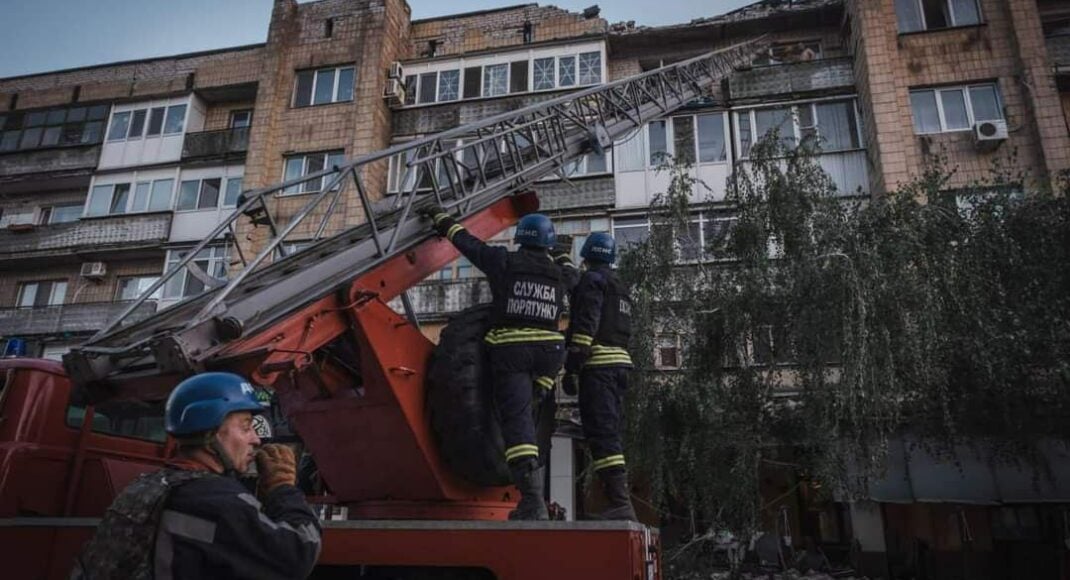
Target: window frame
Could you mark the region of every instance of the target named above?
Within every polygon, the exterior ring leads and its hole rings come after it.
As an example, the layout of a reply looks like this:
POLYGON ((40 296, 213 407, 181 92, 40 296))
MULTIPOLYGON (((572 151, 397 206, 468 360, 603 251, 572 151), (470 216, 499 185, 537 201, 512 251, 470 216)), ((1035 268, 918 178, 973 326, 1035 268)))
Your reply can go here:
MULTIPOLYGON (((127 302, 137 300, 144 291, 141 287, 144 280, 149 282, 143 287, 146 289, 159 280, 162 275, 156 274, 154 275, 139 275, 121 276, 117 277, 115 295, 113 300, 116 302, 127 302), (135 295, 131 298, 122 298, 123 284, 132 280, 138 281, 138 289, 135 295)), ((161 300, 163 292, 163 287, 162 285, 148 298, 151 300, 161 300)))
POLYGON ((47 279, 45 280, 36 280, 18 283, 16 296, 15 307, 19 309, 47 308, 65 305, 69 279, 47 279), (37 296, 40 291, 43 284, 47 284, 48 288, 49 296, 46 304, 37 304, 37 296), (33 297, 30 305, 23 305, 26 291, 31 286, 34 288, 33 293, 33 297), (59 301, 55 302, 57 295, 57 289, 62 285, 62 292, 59 293, 59 301))
POLYGON ((300 69, 295 72, 290 104, 293 109, 321 106, 350 102, 354 102, 356 94, 357 73, 355 64, 342 64, 331 66, 309 69, 300 69), (317 103, 316 96, 321 72, 334 71, 331 76, 332 88, 330 101, 317 103), (312 83, 307 104, 298 103, 298 81, 302 73, 312 73, 312 83), (341 85, 340 81, 343 70, 352 70, 353 84, 350 91, 350 97, 345 100, 340 100, 341 85))
POLYGON ((225 195, 225 178, 220 176, 187 179, 179 179, 177 192, 181 193, 183 184, 196 182, 198 184, 196 194, 196 207, 190 208, 180 208, 179 203, 182 195, 176 196, 172 192, 173 202, 172 207, 175 214, 182 213, 211 211, 213 210, 217 211, 225 207, 222 205, 225 195), (220 183, 215 200, 215 205, 201 207, 201 199, 204 194, 205 182, 218 179, 220 183))
POLYGON ((414 107, 469 100, 504 97, 521 94, 582 88, 604 83, 608 74, 605 45, 595 47, 588 45, 582 48, 578 47, 566 54, 560 52, 560 47, 543 50, 528 50, 525 56, 515 51, 500 54, 491 59, 481 58, 460 59, 443 64, 441 68, 423 68, 407 70, 405 79, 406 97, 403 107, 414 107), (492 94, 487 93, 487 71, 488 67, 505 67, 504 92, 492 94), (580 57, 594 55, 598 62, 597 80, 582 84, 580 76, 580 57), (553 60, 552 85, 536 88, 535 62, 553 60), (441 99, 441 73, 454 71, 457 75, 457 96, 449 100, 441 99), (523 89, 513 89, 513 68, 518 63, 527 63, 527 78, 523 89), (420 100, 419 96, 428 75, 435 75, 435 100, 420 100), (560 84, 563 62, 570 62, 573 82, 567 85, 560 84), (466 85, 478 71, 478 95, 466 96, 466 85))
MULTIPOLYGON (((195 294, 187 294, 191 278, 199 282, 187 267, 183 267, 183 272, 177 273, 162 286, 162 300, 182 300, 199 295, 208 289, 206 288, 195 294), (182 281, 182 288, 179 296, 169 295, 173 281, 179 277, 182 281)), ((209 252, 207 259, 210 265, 206 274, 214 277, 212 273, 214 264, 222 263, 224 276, 227 274, 226 270, 229 257, 229 245, 225 242, 209 244, 201 250, 209 252)), ((184 246, 184 247, 168 249, 165 258, 165 264, 164 275, 170 272, 173 267, 183 260, 184 256, 179 256, 180 252, 192 251, 195 246, 184 246)), ((205 261, 195 257, 192 261, 205 261)))
POLYGON ((177 200, 175 194, 175 178, 171 177, 154 179, 134 179, 130 181, 100 184, 93 184, 90 188, 89 192, 83 205, 84 209, 81 218, 102 218, 122 215, 135 214, 155 213, 167 211, 174 211, 177 200), (156 209, 152 209, 152 201, 156 192, 157 183, 172 181, 166 207, 156 209), (94 196, 94 192, 101 188, 110 188, 107 204, 108 211, 104 213, 90 213, 94 196), (121 185, 125 185, 129 187, 127 200, 122 212, 111 212, 115 199, 115 189, 121 185), (146 207, 142 210, 135 210, 134 206, 137 195, 137 186, 143 184, 149 184, 149 189, 146 207))
MULTIPOLYGON (((316 151, 283 156, 282 168, 283 172, 282 181, 295 178, 286 178, 286 172, 287 166, 290 160, 302 158, 302 171, 300 177, 304 177, 312 173, 323 171, 329 167, 332 156, 337 156, 344 160, 345 158, 345 149, 332 149, 334 150, 316 151), (323 155, 324 167, 313 172, 309 172, 309 157, 319 155, 323 155)), ((321 192, 327 176, 320 178, 320 187, 314 190, 305 189, 309 182, 290 187, 299 189, 295 191, 288 188, 276 192, 275 196, 282 197, 300 195, 315 194, 321 192)), ((344 188, 345 184, 343 182, 338 185, 344 188)))
POLYGON ((915 94, 926 93, 930 92, 934 94, 940 126, 940 131, 919 131, 916 118, 913 102, 911 102, 912 127, 915 135, 934 135, 952 133, 972 132, 979 121, 977 121, 973 105, 972 90, 978 88, 993 88, 996 100, 996 108, 1000 115, 1000 121, 1006 121, 1004 102, 998 81, 955 85, 911 88, 908 93, 908 97, 912 98, 915 94), (948 129, 941 92, 961 91, 964 100, 968 123, 967 128, 957 129, 948 129))
POLYGON ((930 28, 925 12, 924 0, 903 0, 913 3, 917 15, 920 20, 922 26, 920 29, 904 31, 899 29, 900 24, 899 19, 898 3, 894 6, 897 19, 897 31, 899 35, 908 34, 913 34, 946 30, 984 25, 986 22, 981 0, 966 0, 974 3, 978 17, 976 22, 965 24, 958 24, 954 0, 935 0, 942 3, 947 10, 948 15, 951 21, 948 26, 935 28, 930 28))
POLYGON ((822 142, 818 142, 818 155, 847 153, 865 150, 864 134, 859 110, 857 94, 848 96, 838 96, 819 99, 764 104, 760 106, 742 108, 734 111, 732 117, 734 146, 737 159, 745 160, 750 158, 750 149, 766 135, 758 133, 756 112, 773 109, 788 108, 791 112, 791 124, 793 131, 790 137, 793 143, 792 147, 797 147, 803 140, 803 129, 812 128, 820 139, 821 133, 821 122, 817 110, 818 105, 846 102, 851 102, 851 113, 854 117, 854 141, 858 143, 858 147, 825 150, 822 142), (799 108, 803 106, 810 107, 813 125, 804 127, 800 122, 799 108), (745 114, 748 125, 748 143, 745 149, 739 119, 745 114))
POLYGON ((245 109, 231 110, 229 113, 229 117, 228 128, 232 130, 252 127, 251 126, 253 115, 253 109, 245 109), (240 115, 245 115, 246 117, 245 124, 241 125, 236 125, 237 120, 240 115))
POLYGON ((103 143, 109 144, 160 138, 177 135, 184 135, 190 109, 187 103, 176 103, 171 105, 155 106, 148 106, 119 111, 112 110, 106 125, 106 132, 103 138, 103 143), (125 114, 128 118, 123 137, 113 136, 112 132, 114 119, 125 114), (181 128, 174 131, 168 131, 168 120, 172 119, 172 110, 180 107, 184 108, 180 122, 181 128), (154 115, 155 111, 162 111, 159 118, 160 124, 158 133, 153 130, 154 115), (134 121, 140 112, 142 116, 139 133, 134 135, 135 126, 134 121))

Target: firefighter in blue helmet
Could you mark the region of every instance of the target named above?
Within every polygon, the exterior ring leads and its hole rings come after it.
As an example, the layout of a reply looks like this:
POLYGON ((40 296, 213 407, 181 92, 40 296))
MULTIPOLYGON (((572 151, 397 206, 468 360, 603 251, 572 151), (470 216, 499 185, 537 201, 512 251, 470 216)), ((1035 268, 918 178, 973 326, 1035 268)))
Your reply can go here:
POLYGON ((543 478, 532 412, 533 390, 544 396, 552 396, 555 379, 564 361, 564 338, 558 327, 564 306, 565 294, 574 286, 579 274, 569 257, 570 249, 558 246, 550 218, 540 214, 527 214, 517 224, 514 241, 520 248, 511 252, 503 248, 486 244, 469 233, 441 207, 434 206, 420 211, 424 216, 432 220, 437 233, 446 238, 488 278, 492 290, 493 304, 492 326, 483 340, 488 346, 496 409, 506 447, 505 454, 514 483, 522 495, 516 510, 510 513, 510 519, 527 520, 547 520, 548 512, 543 495, 543 478))
POLYGON ((282 445, 262 445, 253 427, 253 416, 263 411, 246 379, 231 373, 209 371, 184 380, 172 392, 165 407, 165 428, 178 442, 177 457, 161 470, 142 475, 127 486, 110 506, 96 532, 77 561, 70 578, 93 580, 169 578, 180 579, 222 578, 279 579, 305 578, 311 571, 320 551, 320 524, 295 484, 296 471, 293 451, 282 445), (259 474, 255 497, 236 477, 246 472, 255 459, 259 474))
POLYGON ((627 349, 631 331, 631 300, 628 291, 611 267, 616 257, 615 239, 608 233, 599 232, 589 236, 580 252, 587 267, 571 296, 565 383, 566 391, 573 395, 578 387, 582 426, 594 460, 593 467, 603 484, 610 507, 599 516, 604 519, 636 520, 631 501, 621 437, 623 402, 632 361, 627 349))

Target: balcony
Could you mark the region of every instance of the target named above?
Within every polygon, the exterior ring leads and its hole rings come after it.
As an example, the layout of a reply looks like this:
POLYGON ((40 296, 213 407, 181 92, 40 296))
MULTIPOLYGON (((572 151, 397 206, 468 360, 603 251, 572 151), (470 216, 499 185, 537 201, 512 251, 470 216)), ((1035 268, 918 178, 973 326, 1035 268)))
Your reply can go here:
POLYGON ((1048 53, 1053 66, 1064 69, 1062 72, 1070 72, 1070 35, 1059 35, 1046 38, 1046 44, 1048 53))
POLYGON ((182 152, 182 160, 213 159, 243 158, 248 148, 249 136, 249 127, 189 133, 185 137, 182 152))
POLYGON ((14 176, 28 174, 57 174, 81 171, 91 172, 97 165, 102 147, 99 143, 94 145, 53 147, 42 149, 13 151, 0 154, 0 176, 7 178, 14 176))
MULTIPOLYGON (((10 308, 0 309, 0 327, 4 336, 11 337, 16 336, 21 337, 56 334, 85 334, 97 332, 109 321, 129 306, 130 302, 97 302, 33 308, 10 308)), ((127 323, 137 322, 153 314, 157 308, 155 302, 144 302, 130 316, 127 323)))
POLYGON ((157 248, 168 239, 172 217, 171 212, 161 213, 136 214, 84 219, 75 222, 31 227, 28 231, 16 230, 0 230, 0 261, 33 259, 49 257, 71 256, 77 248, 81 259, 118 250, 127 251, 142 248, 157 248))
MULTIPOLYGON (((448 281, 431 281, 423 283, 409 290, 409 294, 413 307, 420 319, 425 320, 444 319, 478 303, 490 302, 491 298, 490 288, 485 278, 471 278, 462 280, 448 281)), ((403 312, 401 302, 398 298, 390 305, 399 312, 403 312)))
POLYGON ((789 95, 804 93, 827 92, 850 90, 854 88, 853 61, 849 58, 834 58, 795 63, 755 67, 749 70, 736 73, 729 78, 729 91, 732 99, 742 99, 789 95))

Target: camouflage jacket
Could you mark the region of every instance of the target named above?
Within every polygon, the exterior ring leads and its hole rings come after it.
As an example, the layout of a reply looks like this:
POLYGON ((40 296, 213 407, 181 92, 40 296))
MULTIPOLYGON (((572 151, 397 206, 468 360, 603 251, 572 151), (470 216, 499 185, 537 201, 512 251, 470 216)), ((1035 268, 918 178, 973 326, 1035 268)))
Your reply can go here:
POLYGON ((260 502, 237 479, 208 472, 190 472, 166 468, 135 481, 116 499, 71 577, 92 580, 117 578, 194 579, 228 578, 285 579, 305 578, 312 570, 320 550, 320 525, 301 492, 291 485, 279 486, 260 502), (150 514, 155 525, 136 524, 141 514, 148 523, 150 514), (164 484, 145 484, 146 479, 164 484))

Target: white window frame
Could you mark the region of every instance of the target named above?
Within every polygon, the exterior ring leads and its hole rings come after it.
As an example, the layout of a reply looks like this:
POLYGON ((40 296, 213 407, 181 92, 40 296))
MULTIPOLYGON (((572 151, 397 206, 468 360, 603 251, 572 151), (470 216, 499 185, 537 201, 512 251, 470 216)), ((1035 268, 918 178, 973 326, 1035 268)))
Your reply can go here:
POLYGON ((917 93, 930 92, 934 93, 940 125, 940 131, 932 131, 918 132, 914 119, 914 111, 912 105, 911 114, 912 128, 916 135, 930 135, 948 133, 972 132, 977 122, 974 111, 971 94, 971 89, 980 88, 994 88, 997 104, 997 109, 1000 114, 1001 120, 1005 120, 1004 111, 1004 102, 998 82, 989 82, 985 83, 974 83, 963 85, 932 87, 910 89, 908 97, 917 93), (961 129, 948 129, 941 92, 957 91, 962 91, 968 120, 968 127, 961 129))
MULTIPOLYGON (((726 239, 731 236, 732 222, 738 222, 739 217, 718 212, 705 210, 692 213, 688 219, 689 226, 693 224, 698 226, 699 237, 697 241, 699 255, 697 259, 683 259, 680 255, 681 248, 677 246, 675 262, 679 264, 686 264, 720 262, 729 262, 729 259, 716 257, 708 255, 708 246, 711 241, 707 239, 707 225, 714 222, 726 222, 730 223, 726 239)), ((642 215, 623 215, 615 216, 608 232, 616 238, 617 230, 645 228, 649 238, 651 226, 649 219, 642 215), (637 220, 632 223, 620 224, 619 220, 637 220)), ((628 249, 622 245, 621 250, 628 249)))
POLYGON ((515 51, 483 56, 412 63, 406 65, 406 78, 412 78, 411 86, 406 85, 407 96, 411 90, 414 102, 402 105, 407 108, 480 99, 500 98, 518 94, 573 89, 592 86, 605 83, 608 76, 608 66, 605 44, 600 42, 577 45, 535 48, 524 51, 515 51), (458 71, 458 98, 448 101, 442 101, 438 88, 438 73, 435 78, 436 86, 434 102, 417 102, 421 83, 421 75, 454 70, 458 71), (506 90, 503 94, 487 95, 484 89, 486 66, 506 65, 506 90), (597 83, 580 84, 579 54, 599 53, 599 79, 597 83), (535 90, 534 61, 549 58, 554 59, 553 87, 535 90), (527 60, 529 72, 525 91, 512 92, 512 63, 527 60), (480 68, 480 96, 465 98, 464 93, 467 68, 480 68), (575 83, 562 87, 560 83, 560 60, 570 58, 575 62, 575 83))
MULTIPOLYGON (((144 275, 120 276, 117 280, 114 301, 119 302, 123 302, 135 300, 146 290, 160 278, 160 275, 144 275), (136 280, 137 286, 136 294, 131 298, 122 298, 122 287, 124 282, 136 280)), ((163 288, 162 285, 148 298, 158 300, 162 297, 163 288)))
POLYGON ((48 224, 70 223, 71 222, 78 221, 81 217, 85 207, 85 202, 81 203, 68 203, 54 204, 48 207, 50 210, 48 224), (77 216, 73 219, 61 221, 56 221, 57 209, 60 208, 76 208, 79 210, 77 216))
POLYGON ((354 64, 350 64, 331 67, 325 67, 313 69, 303 69, 295 72, 291 101, 291 108, 303 108, 328 105, 346 102, 353 102, 356 97, 357 72, 354 64), (333 69, 332 81, 333 85, 331 101, 324 103, 315 103, 315 96, 320 72, 326 71, 333 69), (307 72, 312 72, 312 85, 310 95, 310 102, 306 105, 301 105, 297 104, 297 100, 298 78, 300 74, 307 72), (345 101, 339 101, 340 81, 341 70, 353 69, 353 97, 345 101))
POLYGON ((189 115, 190 107, 188 102, 158 106, 148 105, 117 111, 113 109, 110 113, 107 122, 103 143, 108 144, 161 138, 167 136, 180 135, 185 132, 189 115), (167 120, 173 108, 186 107, 182 119, 182 129, 178 131, 167 132, 167 120), (119 115, 129 115, 130 119, 127 124, 125 135, 120 138, 112 138, 112 123, 114 118, 119 115), (164 109, 163 117, 159 134, 148 135, 152 111, 160 108, 164 109), (130 133, 133 126, 132 121, 137 111, 144 111, 145 115, 140 136, 131 137, 130 133))
MULTIPOLYGON (((733 155, 730 145, 732 137, 729 130, 731 119, 727 110, 711 110, 679 115, 674 115, 656 120, 665 122, 666 130, 666 153, 676 159, 675 140, 675 126, 673 119, 680 117, 692 117, 692 127, 694 150, 694 166, 722 166, 727 165, 731 162, 733 155), (699 153, 699 126, 698 117, 720 114, 722 118, 722 138, 726 146, 725 159, 718 161, 701 161, 699 153)), ((650 121, 642 127, 642 150, 644 169, 651 170, 657 169, 659 165, 651 160, 650 121)), ((626 171, 642 171, 643 169, 630 169, 626 171)))
POLYGON ((212 211, 217 211, 222 208, 226 189, 225 185, 226 178, 219 176, 212 176, 179 180, 176 188, 174 188, 172 193, 173 203, 172 203, 175 213, 182 213, 212 211), (201 191, 206 180, 220 179, 220 185, 216 200, 216 206, 202 208, 198 207, 181 209, 178 206, 183 182, 198 182, 197 195, 197 202, 199 205, 201 191), (175 195, 176 191, 179 195, 175 195))
POLYGON ((10 225, 17 225, 34 224, 36 221, 37 211, 32 207, 19 210, 6 209, 0 213, 0 227, 6 227, 10 225), (14 221, 16 216, 25 221, 14 221))
POLYGON ((839 149, 827 151, 819 150, 818 154, 841 154, 865 149, 864 135, 858 105, 857 95, 846 95, 819 99, 794 101, 779 103, 764 103, 758 106, 734 109, 732 117, 735 153, 738 159, 749 159, 749 151, 764 135, 757 134, 756 111, 779 108, 787 108, 791 110, 793 132, 792 137, 796 145, 802 141, 802 129, 798 112, 798 108, 802 106, 810 106, 812 110, 814 126, 820 138, 820 122, 816 106, 822 104, 848 101, 852 102, 855 121, 856 137, 859 147, 847 149, 839 149), (739 127, 739 121, 740 115, 746 115, 750 125, 751 141, 745 153, 743 149, 743 143, 739 127))
POLYGON ((976 23, 964 24, 958 24, 958 16, 955 12, 955 6, 952 0, 939 0, 947 7, 951 20, 949 27, 937 28, 930 28, 926 18, 923 0, 909 0, 914 3, 917 13, 921 20, 922 28, 917 30, 903 31, 897 31, 901 34, 907 34, 931 31, 946 30, 952 28, 971 26, 975 26, 985 22, 983 9, 979 0, 972 0, 977 8, 978 20, 976 23))
POLYGON ((62 279, 56 279, 52 280, 43 280, 19 283, 16 304, 17 308, 52 307, 65 305, 68 280, 62 279), (48 302, 41 306, 35 306, 36 298, 37 293, 41 290, 41 284, 49 284, 49 295, 48 302), (30 304, 23 305, 27 290, 31 287, 34 289, 30 299, 30 304), (62 291, 56 292, 61 287, 62 291))
POLYGON ((83 205, 84 209, 81 218, 100 218, 133 214, 156 213, 164 211, 172 211, 177 203, 177 199, 175 195, 176 179, 170 177, 151 179, 139 179, 135 177, 130 180, 111 183, 91 184, 86 200, 83 205), (157 182, 172 181, 167 207, 161 209, 150 209, 153 191, 157 182), (108 213, 93 215, 89 213, 94 190, 105 187, 111 188, 108 194, 108 213), (115 188, 120 185, 128 185, 130 189, 127 201, 123 212, 117 213, 112 213, 111 208, 114 197, 115 188), (148 203, 145 210, 133 210, 138 184, 147 183, 150 185, 148 203))
MULTIPOLYGON (((200 294, 186 294, 186 290, 189 280, 193 276, 186 267, 182 272, 178 273, 162 286, 164 300, 181 300, 200 294), (168 295, 169 287, 174 279, 180 277, 182 281, 182 290, 180 296, 168 295)), ((223 243, 207 245, 201 251, 208 251, 209 255, 207 259, 209 263, 208 269, 205 273, 211 276, 216 264, 223 263, 224 276, 229 258, 229 244, 223 243)), ((165 274, 184 259, 177 254, 181 252, 194 250, 194 245, 185 247, 168 249, 165 259, 165 274)), ((193 261, 198 261, 195 257, 193 261)))
MULTIPOLYGON (((292 155, 284 156, 282 171, 283 171, 281 180, 286 182, 286 166, 288 161, 297 158, 302 158, 302 172, 300 178, 309 175, 309 157, 315 155, 324 155, 324 168, 318 171, 326 170, 329 167, 329 160, 332 155, 340 155, 344 159, 345 153, 341 148, 336 150, 322 151, 317 151, 292 155)), ((305 195, 319 193, 328 177, 324 176, 321 180, 321 189, 304 191, 305 183, 298 185, 299 190, 288 192, 284 190, 280 190, 276 192, 276 196, 281 197, 300 195, 305 195)), ((340 186, 345 187, 344 181, 340 186)))

